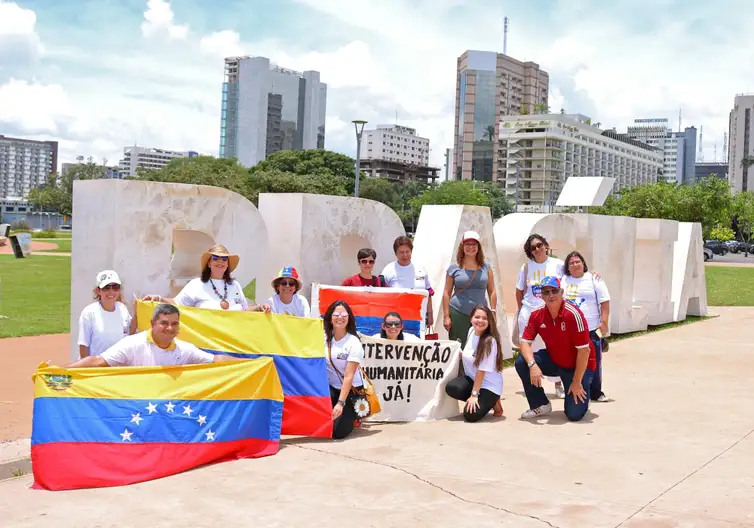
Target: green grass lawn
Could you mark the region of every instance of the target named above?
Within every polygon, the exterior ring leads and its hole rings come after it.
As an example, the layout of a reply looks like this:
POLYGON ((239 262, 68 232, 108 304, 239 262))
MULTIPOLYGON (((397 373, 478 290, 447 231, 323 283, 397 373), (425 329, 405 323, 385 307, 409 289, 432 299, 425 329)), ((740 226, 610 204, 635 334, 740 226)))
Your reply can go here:
POLYGON ((11 255, 0 255, 0 314, 9 318, 0 320, 0 338, 57 333, 69 332, 70 292, 70 272, 71 258, 66 256, 42 256, 18 259, 11 255))
POLYGON ((59 252, 70 253, 72 245, 72 239, 61 239, 63 240, 55 239, 32 239, 35 241, 43 242, 47 242, 57 244, 57 249, 44 250, 44 252, 59 252))
POLYGON ((715 306, 754 306, 754 271, 754 267, 738 267, 706 266, 705 271, 707 286, 708 305, 715 306))

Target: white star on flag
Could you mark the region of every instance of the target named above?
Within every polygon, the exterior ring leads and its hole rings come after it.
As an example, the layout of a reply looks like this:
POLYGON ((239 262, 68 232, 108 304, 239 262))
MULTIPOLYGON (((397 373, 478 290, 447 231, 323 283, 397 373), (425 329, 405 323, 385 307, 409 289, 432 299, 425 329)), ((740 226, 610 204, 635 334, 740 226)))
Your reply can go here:
POLYGON ((167 412, 172 413, 175 406, 172 402, 168 402, 165 406, 166 406, 167 412))
POLYGON ((134 434, 126 429, 125 428, 123 433, 120 433, 121 438, 122 436, 122 441, 131 441, 131 435, 134 434))
POLYGON ((190 403, 189 405, 183 406, 184 411, 183 414, 185 414, 189 416, 190 417, 193 411, 190 406, 190 403))
POLYGON ((198 421, 200 425, 204 425, 206 422, 206 416, 199 415, 198 421))
POLYGON ((211 441, 215 440, 214 439, 215 432, 214 432, 210 430, 206 434, 205 432, 206 438, 206 440, 211 441))
POLYGON ((132 418, 130 421, 130 423, 136 423, 137 427, 140 423, 140 421, 144 420, 144 419, 140 417, 140 413, 137 412, 136 414, 132 414, 132 418))
POLYGON ((157 412, 157 405, 150 402, 147 407, 146 409, 149 413, 150 415, 155 412, 157 412))

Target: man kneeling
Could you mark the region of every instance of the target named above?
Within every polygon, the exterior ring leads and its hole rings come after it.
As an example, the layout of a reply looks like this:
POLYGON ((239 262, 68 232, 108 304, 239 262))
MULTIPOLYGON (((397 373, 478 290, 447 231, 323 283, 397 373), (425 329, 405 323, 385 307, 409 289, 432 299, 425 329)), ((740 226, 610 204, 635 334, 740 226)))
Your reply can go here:
POLYGON ((589 393, 592 379, 596 366, 596 355, 591 341, 585 316, 576 306, 563 300, 563 291, 557 278, 552 276, 546 276, 540 284, 542 298, 546 306, 531 313, 521 340, 521 353, 514 364, 521 380, 530 408, 521 415, 522 419, 532 419, 551 412, 552 408, 542 387, 542 375, 559 376, 563 383, 566 396, 564 407, 565 413, 570 421, 580 421, 588 411, 589 393), (531 344, 537 335, 541 336, 545 344, 545 349, 533 352, 531 344))
POLYGON ((159 304, 154 310, 151 323, 152 329, 123 338, 100 355, 86 357, 68 364, 65 368, 123 366, 160 366, 213 363, 234 359, 228 356, 211 354, 201 350, 193 344, 180 340, 175 337, 178 333, 180 312, 176 306, 169 304, 159 304))

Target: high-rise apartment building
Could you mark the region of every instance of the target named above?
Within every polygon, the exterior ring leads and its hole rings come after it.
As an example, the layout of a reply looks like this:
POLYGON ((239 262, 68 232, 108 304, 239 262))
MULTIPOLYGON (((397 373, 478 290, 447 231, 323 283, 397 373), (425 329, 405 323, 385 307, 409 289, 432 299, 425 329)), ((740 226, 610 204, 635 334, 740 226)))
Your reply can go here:
POLYGON ((172 159, 196 157, 199 153, 192 151, 174 151, 163 149, 132 146, 133 147, 124 147, 124 157, 120 160, 118 168, 120 178, 131 177, 138 177, 138 169, 144 171, 157 170, 167 165, 172 159))
POLYGON ((655 183, 663 167, 663 156, 661 150, 611 130, 602 131, 585 116, 578 114, 545 114, 529 116, 500 116, 499 167, 497 180, 503 184, 510 199, 520 206, 528 206, 535 210, 543 210, 555 203, 566 180, 571 177, 611 177, 617 179, 612 192, 620 193, 623 189, 644 183, 655 183))
POLYGON ((323 149, 325 140, 326 84, 320 82, 320 73, 316 71, 298 72, 272 65, 266 57, 231 57, 225 59, 225 78, 222 91, 220 157, 235 157, 244 165, 250 167, 277 151, 288 150, 323 149))
POLYGON ((414 128, 397 125, 377 125, 377 129, 369 130, 364 130, 361 145, 361 159, 377 159, 424 166, 429 165, 429 139, 417 136, 414 128))
POLYGON ((754 112, 754 94, 740 94, 735 97, 734 105, 729 118, 729 136, 728 167, 729 182, 733 193, 750 190, 754 190, 754 143, 752 139, 754 112))
POLYGON ((57 170, 58 143, 54 141, 40 141, 10 137, 0 135, 0 198, 27 198, 31 189, 46 184, 49 176, 57 170))
POLYGON ((495 146, 499 131, 500 117, 508 115, 547 113, 549 75, 534 62, 522 62, 503 54, 470 50, 461 55, 457 62, 457 77, 454 146, 454 179, 496 181, 498 172, 498 150, 495 146))
POLYGON ((664 118, 649 118, 645 119, 635 119, 632 126, 627 127, 627 137, 643 142, 656 148, 663 152, 663 172, 662 177, 666 182, 684 184, 694 183, 696 179, 695 172, 696 140, 697 135, 695 127, 688 127, 683 131, 674 131, 669 127, 668 120, 664 118))

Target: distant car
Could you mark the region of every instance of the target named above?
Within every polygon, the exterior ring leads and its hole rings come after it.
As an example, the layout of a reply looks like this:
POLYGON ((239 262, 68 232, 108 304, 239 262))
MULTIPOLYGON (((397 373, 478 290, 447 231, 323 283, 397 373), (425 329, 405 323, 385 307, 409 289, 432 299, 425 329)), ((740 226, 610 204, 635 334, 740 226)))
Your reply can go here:
POLYGON ((712 250, 708 249, 709 248, 704 248, 703 250, 703 254, 704 260, 705 262, 712 259, 714 254, 713 254, 712 250))
POLYGON ((59 230, 64 231, 69 231, 71 230, 71 226, 67 224, 63 224, 58 227, 59 230))
POLYGON ((704 247, 711 250, 714 254, 721 255, 721 256, 726 255, 729 251, 724 242, 716 240, 709 240, 705 242, 704 247))

